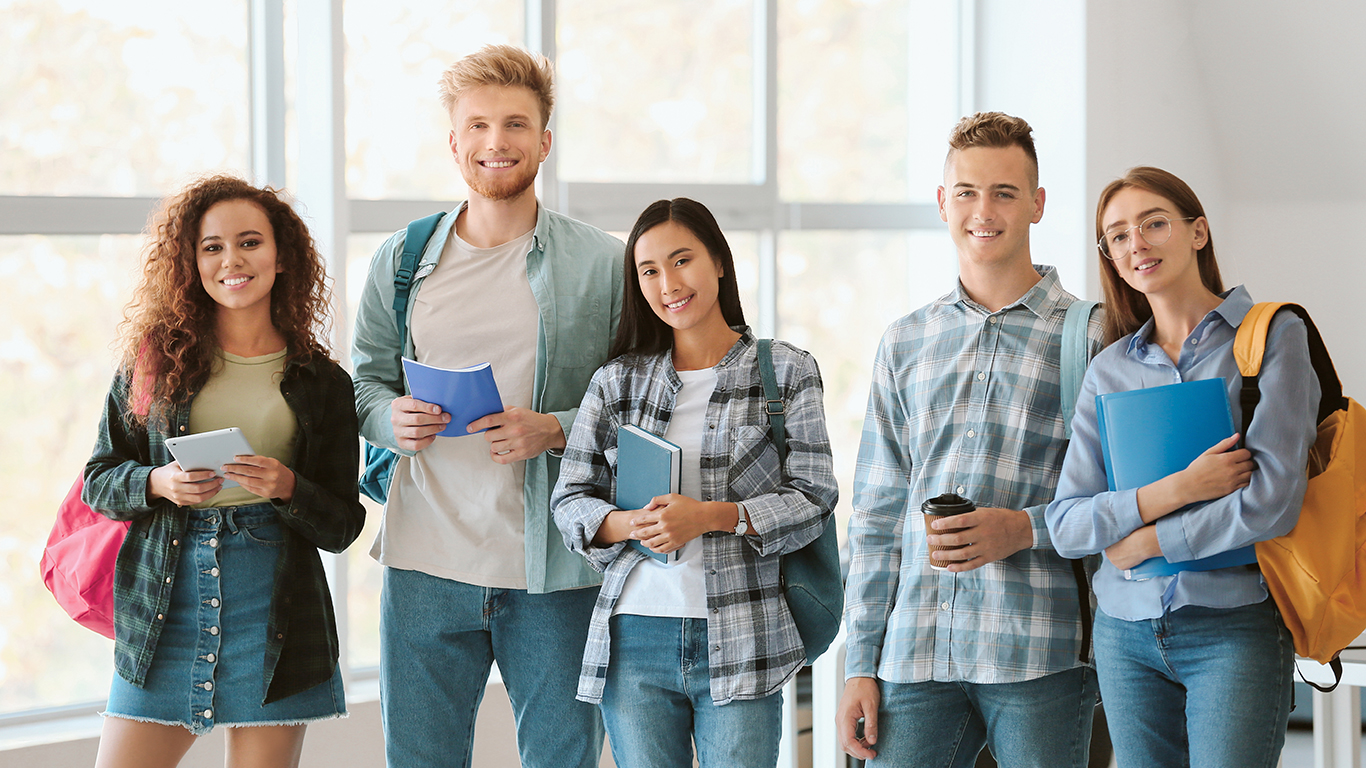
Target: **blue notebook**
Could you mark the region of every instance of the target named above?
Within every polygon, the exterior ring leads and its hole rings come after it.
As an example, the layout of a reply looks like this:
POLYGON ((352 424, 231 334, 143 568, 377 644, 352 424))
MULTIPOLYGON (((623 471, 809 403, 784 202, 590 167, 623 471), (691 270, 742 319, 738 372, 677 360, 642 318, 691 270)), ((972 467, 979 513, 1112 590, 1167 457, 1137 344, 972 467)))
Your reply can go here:
MULTIPOLYGON (((1186 468, 1199 455, 1235 432, 1224 378, 1214 378, 1096 396, 1099 434, 1109 488, 1113 491, 1138 488, 1186 468)), ((1202 571, 1256 563, 1255 548, 1248 546, 1198 560, 1174 564, 1161 557, 1153 558, 1125 572, 1125 579, 1138 580, 1174 574, 1184 570, 1202 571)))
MULTIPOLYGON (((635 425, 626 424, 619 427, 616 475, 616 507, 625 510, 643 509, 655 497, 680 491, 682 451, 680 447, 635 425)), ((679 550, 666 554, 656 553, 637 540, 631 539, 628 544, 665 564, 678 560, 679 550)))
POLYGON ((415 399, 439 405, 452 419, 437 436, 467 436, 467 428, 470 423, 490 414, 503 412, 504 408, 489 363, 458 369, 448 369, 427 365, 405 357, 402 362, 410 393, 415 399))

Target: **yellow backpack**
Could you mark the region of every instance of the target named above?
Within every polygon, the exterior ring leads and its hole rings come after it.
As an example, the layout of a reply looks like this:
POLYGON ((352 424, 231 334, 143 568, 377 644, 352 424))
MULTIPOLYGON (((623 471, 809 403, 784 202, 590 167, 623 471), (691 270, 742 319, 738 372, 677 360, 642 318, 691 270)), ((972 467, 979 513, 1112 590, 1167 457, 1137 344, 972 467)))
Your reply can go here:
POLYGON ((1359 403, 1343 395, 1339 378, 1317 328, 1305 310, 1297 304, 1267 302, 1254 305, 1238 329, 1233 351, 1242 377, 1241 400, 1245 436, 1260 396, 1258 378, 1270 321, 1280 311, 1294 312, 1307 326, 1310 356, 1321 387, 1317 440, 1310 452, 1307 470, 1309 479, 1298 523, 1288 535, 1256 543, 1257 561, 1269 590, 1293 636, 1296 654, 1332 666, 1336 679, 1341 680, 1340 652, 1366 630, 1366 432, 1366 412, 1359 403))

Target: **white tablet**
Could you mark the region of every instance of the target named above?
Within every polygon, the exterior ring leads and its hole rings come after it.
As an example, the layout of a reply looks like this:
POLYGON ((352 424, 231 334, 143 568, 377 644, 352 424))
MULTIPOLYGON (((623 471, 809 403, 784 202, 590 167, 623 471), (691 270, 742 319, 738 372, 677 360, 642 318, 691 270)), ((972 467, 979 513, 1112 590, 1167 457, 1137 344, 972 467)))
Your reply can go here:
MULTIPOLYGON (((237 455, 255 455, 254 451, 239 428, 231 427, 218 430, 167 439, 166 444, 172 455, 185 471, 212 469, 218 477, 223 477, 222 465, 234 462, 237 455)), ((238 487, 238 483, 226 478, 222 488, 238 487)))

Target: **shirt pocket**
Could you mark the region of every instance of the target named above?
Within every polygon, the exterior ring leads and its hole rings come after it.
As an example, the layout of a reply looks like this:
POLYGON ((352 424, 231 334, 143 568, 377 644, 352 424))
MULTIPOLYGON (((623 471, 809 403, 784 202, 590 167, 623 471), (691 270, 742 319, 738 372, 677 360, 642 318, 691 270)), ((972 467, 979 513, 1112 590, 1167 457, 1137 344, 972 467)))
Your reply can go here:
POLYGON ((731 429, 731 463, 729 477, 729 488, 733 498, 743 500, 774 491, 781 483, 781 469, 776 448, 772 445, 769 426, 744 425, 731 429))
POLYGON ((604 362, 608 343, 609 318, 599 298, 566 296, 556 298, 556 306, 558 326, 555 330, 556 342, 553 365, 560 368, 571 368, 596 367, 604 362))

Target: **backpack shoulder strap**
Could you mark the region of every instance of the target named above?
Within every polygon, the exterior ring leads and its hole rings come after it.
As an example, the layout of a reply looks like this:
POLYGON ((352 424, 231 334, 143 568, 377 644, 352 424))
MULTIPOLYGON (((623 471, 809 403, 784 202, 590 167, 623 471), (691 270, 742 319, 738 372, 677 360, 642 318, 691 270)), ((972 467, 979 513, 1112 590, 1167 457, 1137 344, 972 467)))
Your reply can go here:
POLYGON ((758 339, 758 361, 766 404, 765 410, 770 422, 773 443, 778 454, 780 466, 784 463, 786 454, 785 419, 785 407, 776 380, 771 351, 772 339, 758 339))
POLYGON ((1241 376, 1240 401, 1242 412, 1242 433, 1245 437, 1260 399, 1259 378, 1271 322, 1280 311, 1288 311, 1300 317, 1306 325, 1311 363, 1319 380, 1321 396, 1316 423, 1322 423, 1333 411, 1347 408, 1340 380, 1318 329, 1305 309, 1298 304, 1279 302, 1256 303, 1240 324, 1234 341, 1234 354, 1241 376))
POLYGON ((394 278, 395 293, 392 307, 396 314, 396 324, 399 334, 399 344, 400 354, 406 343, 406 311, 416 268, 422 253, 444 214, 444 211, 411 222, 408 226, 399 265, 394 278))
POLYGON ((1077 300, 1066 309, 1062 333, 1060 363, 1060 385, 1062 412, 1066 436, 1070 439, 1072 431, 1072 421, 1080 388, 1090 359, 1088 337, 1088 329, 1091 316, 1098 302, 1077 300))

